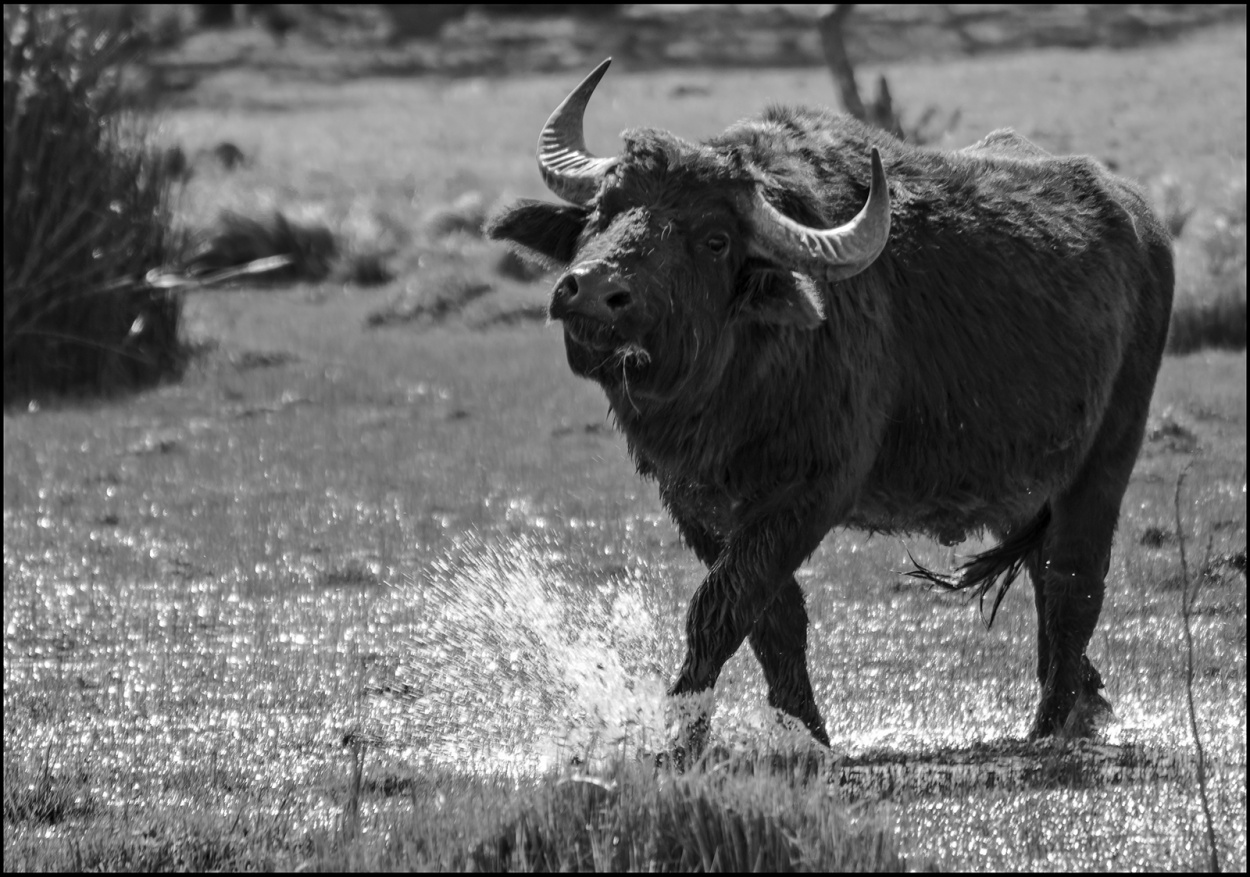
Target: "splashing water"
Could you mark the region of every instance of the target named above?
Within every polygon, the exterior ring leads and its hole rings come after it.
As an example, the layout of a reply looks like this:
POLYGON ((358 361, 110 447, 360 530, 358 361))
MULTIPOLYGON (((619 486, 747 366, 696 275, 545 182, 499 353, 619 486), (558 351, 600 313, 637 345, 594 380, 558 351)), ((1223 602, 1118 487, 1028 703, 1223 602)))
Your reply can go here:
POLYGON ((587 760, 660 746, 665 736, 664 684, 657 622, 643 598, 643 572, 636 568, 609 584, 591 585, 561 567, 562 554, 527 538, 488 545, 474 538, 434 564, 420 577, 393 588, 390 624, 407 632, 386 680, 370 688, 365 730, 384 743, 409 747, 416 759, 455 765, 463 770, 532 772, 578 757, 587 760))

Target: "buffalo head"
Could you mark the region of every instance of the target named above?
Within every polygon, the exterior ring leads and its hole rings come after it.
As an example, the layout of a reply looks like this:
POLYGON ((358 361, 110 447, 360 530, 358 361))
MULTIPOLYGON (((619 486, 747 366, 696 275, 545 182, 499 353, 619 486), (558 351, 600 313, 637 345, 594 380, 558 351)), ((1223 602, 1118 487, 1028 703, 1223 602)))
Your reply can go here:
POLYGON ((876 148, 871 149, 866 200, 856 216, 831 228, 819 228, 820 211, 809 204, 783 202, 781 210, 769 200, 783 198, 768 171, 736 144, 691 144, 662 131, 638 128, 624 132, 625 150, 616 158, 594 157, 585 146, 582 119, 590 97, 611 61, 604 61, 553 112, 539 136, 537 160, 546 185, 570 205, 523 201, 495 217, 487 230, 493 238, 508 240, 563 269, 552 290, 548 313, 564 324, 567 355, 574 371, 608 386, 625 382, 636 392, 667 395, 679 386, 716 380, 721 362, 733 352, 732 335, 743 324, 758 323, 814 328, 824 320, 826 283, 848 278, 866 269, 885 248, 890 228, 890 200, 884 169, 876 148), (786 216, 786 207, 815 223, 786 216))

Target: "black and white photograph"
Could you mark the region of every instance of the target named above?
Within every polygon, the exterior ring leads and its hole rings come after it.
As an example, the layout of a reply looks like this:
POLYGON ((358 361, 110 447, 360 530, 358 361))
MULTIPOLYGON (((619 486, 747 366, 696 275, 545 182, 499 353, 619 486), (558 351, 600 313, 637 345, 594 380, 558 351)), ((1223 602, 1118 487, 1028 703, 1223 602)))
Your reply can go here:
POLYGON ((1247 865, 1246 5, 6 4, 3 85, 4 871, 666 871, 1245 872, 1247 865))

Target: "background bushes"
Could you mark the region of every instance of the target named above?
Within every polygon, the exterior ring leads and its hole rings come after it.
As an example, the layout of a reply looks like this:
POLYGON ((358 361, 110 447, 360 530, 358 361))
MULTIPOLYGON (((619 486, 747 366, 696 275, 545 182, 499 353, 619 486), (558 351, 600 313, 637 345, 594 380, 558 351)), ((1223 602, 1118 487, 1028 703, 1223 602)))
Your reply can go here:
POLYGON ((146 270, 168 263, 178 247, 171 229, 171 187, 177 169, 149 146, 143 127, 120 113, 119 89, 120 67, 139 46, 132 33, 90 26, 65 8, 4 7, 4 168, 3 172, 4 400, 6 405, 46 392, 105 392, 147 384, 179 370, 182 360, 177 334, 181 300, 149 288, 141 281, 146 270))
POLYGON ((1196 266, 1180 278, 1169 334, 1167 351, 1173 354, 1190 353, 1204 348, 1245 349, 1247 329, 1246 292, 1247 269, 1246 206, 1246 181, 1244 176, 1230 184, 1227 202, 1218 209, 1210 227, 1188 246, 1192 254, 1189 263, 1196 266))

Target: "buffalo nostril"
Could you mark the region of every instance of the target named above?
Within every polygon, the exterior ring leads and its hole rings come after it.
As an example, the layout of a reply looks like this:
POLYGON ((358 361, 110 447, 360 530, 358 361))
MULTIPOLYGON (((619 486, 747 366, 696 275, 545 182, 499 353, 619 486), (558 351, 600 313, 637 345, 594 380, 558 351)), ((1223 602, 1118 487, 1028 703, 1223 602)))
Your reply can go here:
POLYGON ((556 287, 556 295, 561 295, 570 299, 577 294, 579 287, 576 277, 569 273, 559 280, 556 287))
POLYGON ((605 303, 610 310, 614 311, 618 311, 628 307, 631 301, 631 296, 627 291, 621 290, 612 293, 605 298, 605 303))

